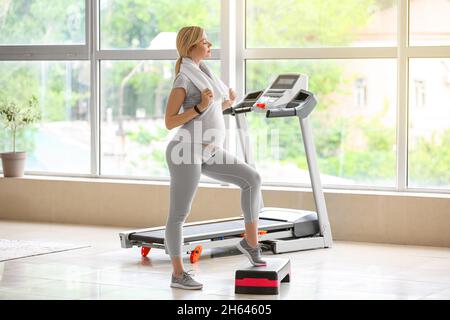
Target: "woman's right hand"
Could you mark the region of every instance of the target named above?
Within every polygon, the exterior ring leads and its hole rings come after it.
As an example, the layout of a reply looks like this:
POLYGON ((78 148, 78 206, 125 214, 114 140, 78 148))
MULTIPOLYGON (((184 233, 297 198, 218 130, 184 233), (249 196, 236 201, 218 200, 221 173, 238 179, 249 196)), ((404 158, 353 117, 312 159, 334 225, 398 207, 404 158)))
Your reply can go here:
POLYGON ((213 99, 213 92, 208 88, 204 90, 201 95, 201 101, 199 105, 200 110, 203 111, 208 108, 210 104, 213 99))

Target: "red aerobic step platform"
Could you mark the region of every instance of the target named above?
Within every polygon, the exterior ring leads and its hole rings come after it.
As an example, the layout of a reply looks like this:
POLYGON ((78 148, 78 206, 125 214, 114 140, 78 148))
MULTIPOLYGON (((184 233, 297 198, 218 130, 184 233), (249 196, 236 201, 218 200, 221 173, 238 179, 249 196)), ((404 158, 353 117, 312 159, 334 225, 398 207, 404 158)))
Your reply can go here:
POLYGON ((242 294, 261 294, 274 295, 279 294, 281 282, 290 282, 290 278, 291 268, 290 259, 266 259, 268 265, 261 267, 257 267, 250 265, 241 269, 236 270, 235 277, 235 293, 242 294))

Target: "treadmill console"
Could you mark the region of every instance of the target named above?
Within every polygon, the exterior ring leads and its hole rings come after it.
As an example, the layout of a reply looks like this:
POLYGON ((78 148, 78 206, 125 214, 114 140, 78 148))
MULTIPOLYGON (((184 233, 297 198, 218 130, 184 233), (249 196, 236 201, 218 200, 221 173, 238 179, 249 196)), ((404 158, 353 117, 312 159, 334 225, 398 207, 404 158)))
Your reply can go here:
POLYGON ((308 77, 301 74, 281 74, 269 85, 257 99, 253 105, 253 111, 258 112, 266 112, 271 109, 276 109, 286 107, 288 103, 295 99, 296 96, 301 89, 307 89, 308 77))
POLYGON ((261 113, 265 113, 266 117, 271 118, 297 116, 304 118, 308 116, 315 106, 317 101, 313 93, 306 90, 308 85, 308 76, 301 74, 280 74, 276 78, 266 89, 247 93, 243 100, 239 102, 236 106, 227 109, 222 113, 226 114, 235 115, 241 113, 256 112, 261 113))

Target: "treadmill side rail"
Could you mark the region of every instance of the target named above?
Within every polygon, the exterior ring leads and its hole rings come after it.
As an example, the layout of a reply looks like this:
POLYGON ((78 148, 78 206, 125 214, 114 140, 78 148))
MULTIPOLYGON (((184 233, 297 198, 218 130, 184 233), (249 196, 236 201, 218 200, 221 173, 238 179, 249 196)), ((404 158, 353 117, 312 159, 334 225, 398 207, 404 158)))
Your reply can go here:
POLYGON ((272 242, 272 246, 274 253, 281 253, 298 251, 316 249, 327 248, 324 238, 325 237, 320 236, 316 237, 312 237, 287 240, 277 240, 272 242))
MULTIPOLYGON (((121 243, 121 247, 124 248, 131 248, 136 245, 136 241, 131 241, 130 239, 130 235, 137 233, 146 232, 156 231, 165 229, 165 226, 160 226, 156 227, 131 230, 120 232, 119 235, 121 243)), ((202 221, 187 223, 184 224, 185 227, 198 225, 202 225, 210 223, 219 222, 238 220, 239 220, 243 219, 240 217, 233 217, 229 218, 217 219, 202 221)))
MULTIPOLYGON (((240 237, 233 237, 233 238, 211 241, 206 240, 187 243, 184 243, 182 247, 182 252, 190 251, 194 249, 197 245, 202 244, 203 249, 207 249, 229 247, 236 246, 238 242, 243 238, 240 237)), ((271 241, 284 238, 288 238, 294 236, 291 230, 287 231, 282 231, 274 232, 259 236, 260 241, 271 241)))
POLYGON ((284 221, 288 222, 293 223, 294 227, 294 237, 301 237, 312 236, 321 232, 317 213, 312 211, 284 208, 266 207, 261 210, 259 217, 264 219, 278 221, 284 221))

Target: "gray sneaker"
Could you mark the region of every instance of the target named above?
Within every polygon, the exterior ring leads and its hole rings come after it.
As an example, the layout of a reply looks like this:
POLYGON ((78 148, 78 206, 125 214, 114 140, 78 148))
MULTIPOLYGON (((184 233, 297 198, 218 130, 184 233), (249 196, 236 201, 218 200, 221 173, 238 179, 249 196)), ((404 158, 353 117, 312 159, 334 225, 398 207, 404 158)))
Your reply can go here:
POLYGON ((251 263, 255 266, 266 266, 266 261, 262 260, 261 257, 261 246, 259 243, 256 248, 253 247, 249 245, 245 237, 237 244, 237 247, 242 253, 248 257, 251 263))
POLYGON ((175 277, 172 273, 171 287, 174 288, 178 288, 190 290, 198 290, 202 289, 203 285, 193 279, 191 274, 188 272, 183 272, 182 276, 180 277, 175 277))

